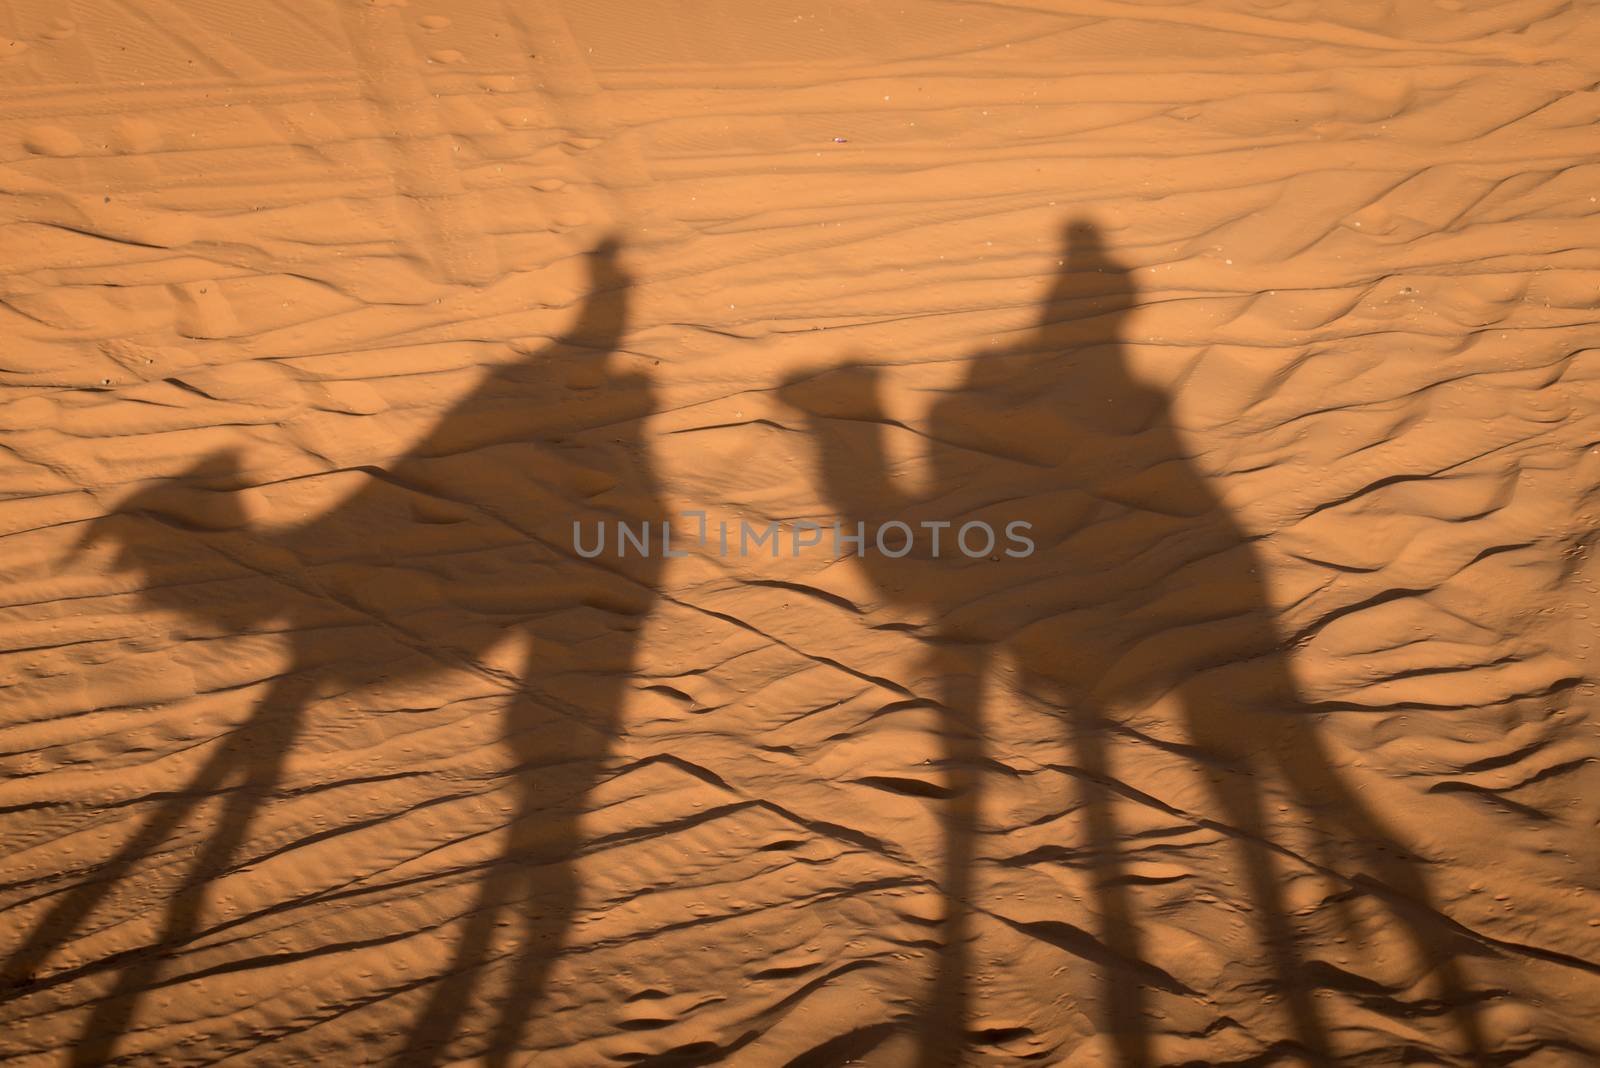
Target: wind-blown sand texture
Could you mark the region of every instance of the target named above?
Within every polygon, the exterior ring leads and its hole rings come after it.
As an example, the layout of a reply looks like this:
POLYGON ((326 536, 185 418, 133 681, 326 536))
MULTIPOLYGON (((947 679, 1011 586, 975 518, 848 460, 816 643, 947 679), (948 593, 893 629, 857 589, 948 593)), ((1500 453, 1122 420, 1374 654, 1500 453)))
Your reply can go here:
POLYGON ((1591 1065, 1600 1062, 1600 742, 1593 718, 1600 462, 1600 10, 1553 0, 905 0, 339 0, 2 0, 0 14, 0 1060, 12 1065, 266 1065, 1591 1065), (1029 520, 1035 555, 836 558, 831 546, 727 556, 689 542, 689 509, 726 523, 1029 520), (571 525, 670 520, 685 556, 579 556, 571 525))

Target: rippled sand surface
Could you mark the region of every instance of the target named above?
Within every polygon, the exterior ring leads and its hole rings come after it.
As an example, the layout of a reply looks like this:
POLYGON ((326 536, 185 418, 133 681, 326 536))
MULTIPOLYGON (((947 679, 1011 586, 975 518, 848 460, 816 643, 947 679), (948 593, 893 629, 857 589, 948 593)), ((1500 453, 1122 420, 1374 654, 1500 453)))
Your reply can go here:
POLYGON ((0 37, 0 1061, 42 1065, 1108 1065, 1591 1065, 1600 1059, 1600 752, 1590 655, 1600 637, 1600 12, 1549 0, 904 0, 409 0, 3 0, 0 37), (943 552, 835 554, 832 530, 951 521, 943 552), (576 553, 572 533, 671 522, 674 551, 576 553), (955 527, 1026 521, 1036 552, 951 552, 955 527), (740 524, 781 538, 738 553, 740 524))

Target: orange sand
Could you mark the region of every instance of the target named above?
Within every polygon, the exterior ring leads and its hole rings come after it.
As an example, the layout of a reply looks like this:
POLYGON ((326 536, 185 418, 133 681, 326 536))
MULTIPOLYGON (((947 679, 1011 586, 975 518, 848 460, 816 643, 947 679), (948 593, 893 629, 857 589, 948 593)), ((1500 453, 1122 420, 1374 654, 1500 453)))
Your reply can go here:
POLYGON ((1000 1065, 1589 1065, 1600 1063, 1600 752, 1591 661, 1600 578, 1600 11, 1550 0, 992 0, 456 0, 7 0, 0 17, 0 1053, 6 1065, 1000 1065), (796 524, 953 522, 941 556, 790 547, 796 524), (682 555, 574 552, 572 527, 667 522, 682 555), (1034 553, 951 553, 955 527, 1026 520, 1034 553), (723 553, 683 513, 783 532, 781 552, 723 553))

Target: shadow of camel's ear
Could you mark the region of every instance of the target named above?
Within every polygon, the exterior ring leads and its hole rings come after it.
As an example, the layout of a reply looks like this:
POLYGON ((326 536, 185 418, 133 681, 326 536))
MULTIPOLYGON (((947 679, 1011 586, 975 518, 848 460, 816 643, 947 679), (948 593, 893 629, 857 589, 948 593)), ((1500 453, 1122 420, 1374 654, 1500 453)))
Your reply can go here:
POLYGON ((853 360, 818 372, 802 372, 787 379, 773 391, 778 402, 786 407, 813 417, 854 420, 881 420, 882 405, 880 399, 882 372, 879 366, 853 360))

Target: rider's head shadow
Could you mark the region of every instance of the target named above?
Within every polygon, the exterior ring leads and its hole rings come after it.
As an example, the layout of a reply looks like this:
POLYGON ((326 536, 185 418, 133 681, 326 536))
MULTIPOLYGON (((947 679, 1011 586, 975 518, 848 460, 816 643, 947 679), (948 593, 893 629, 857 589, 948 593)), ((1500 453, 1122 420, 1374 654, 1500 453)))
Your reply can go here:
MULTIPOLYGON (((1052 281, 1032 325, 1014 344, 973 355, 959 391, 970 399, 987 399, 991 420, 995 410, 1037 411, 1044 400, 1057 416, 1084 429, 1095 429, 1111 435, 1142 431, 1165 410, 1165 394, 1140 382, 1130 369, 1127 348, 1130 321, 1142 302, 1132 270, 1110 253, 1100 226, 1086 218, 1073 218, 1061 227, 1054 256, 1052 281)), ((1050 436, 1060 437, 1059 424, 1050 436)))
POLYGON ((1084 323, 1084 332, 1091 338, 1097 335, 1108 338, 1120 336, 1122 320, 1137 305, 1137 293, 1131 270, 1110 254, 1099 226, 1090 220, 1080 218, 1070 220, 1061 228, 1059 266, 1051 288, 1043 303, 1041 329, 1049 336, 1058 325, 1069 320, 1084 323), (1059 314, 1065 310, 1074 313, 1065 319, 1059 314))
POLYGON ((629 376, 619 365, 619 348, 628 331, 628 310, 632 297, 633 279, 621 257, 623 247, 619 238, 612 234, 599 241, 585 256, 584 300, 578 317, 561 336, 552 339, 534 338, 512 343, 512 347, 523 359, 500 367, 501 376, 526 382, 530 376, 547 382, 550 388, 562 391, 611 388, 619 376, 629 376))

